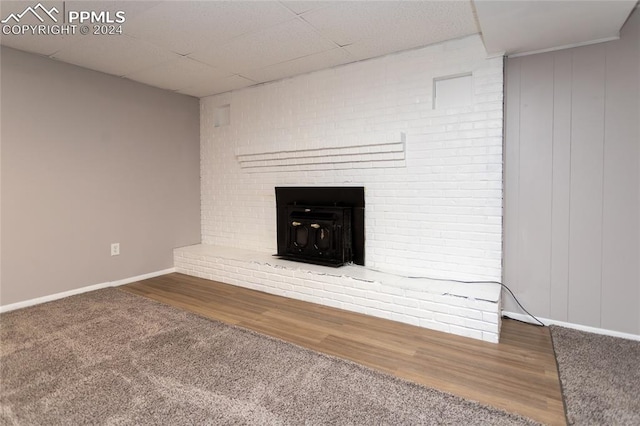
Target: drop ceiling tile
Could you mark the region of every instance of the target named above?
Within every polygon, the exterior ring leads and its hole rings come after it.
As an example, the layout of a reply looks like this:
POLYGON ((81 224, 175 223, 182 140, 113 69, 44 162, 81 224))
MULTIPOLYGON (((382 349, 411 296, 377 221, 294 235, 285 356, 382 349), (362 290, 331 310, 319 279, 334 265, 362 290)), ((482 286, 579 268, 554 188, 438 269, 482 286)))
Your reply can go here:
POLYGON ((280 1, 283 5, 297 14, 301 14, 309 11, 325 7, 329 7, 337 5, 343 2, 333 1, 308 1, 280 1))
POLYGON ((78 40, 75 36, 69 35, 62 36, 50 35, 2 35, 1 41, 1 45, 32 53, 49 56, 63 49, 71 46, 78 42, 78 40))
POLYGON ((197 85, 191 86, 177 91, 180 93, 198 97, 203 97, 221 93, 253 85, 256 82, 238 75, 234 75, 232 76, 197 85))
POLYGON ((433 42, 425 43, 425 37, 420 34, 405 34, 402 38, 384 39, 364 39, 342 48, 350 53, 354 60, 360 60, 372 58, 420 47, 440 42, 447 39, 440 40, 436 35, 429 38, 433 42))
POLYGON ((24 25, 22 24, 32 25, 62 23, 64 1, 44 1, 40 2, 8 1, 3 0, 0 4, 0 19, 4 24, 11 25, 17 24, 24 25))
POLYGON ((483 40, 489 54, 511 54, 551 50, 566 46, 586 44, 618 37, 621 28, 633 10, 638 4, 636 0, 598 1, 544 1, 527 1, 509 2, 484 0, 475 2, 478 19, 483 29, 483 40))
MULTIPOLYGON (((69 11, 81 11, 110 12, 112 17, 116 11, 125 11, 125 20, 160 3, 159 1, 142 1, 138 2, 126 1, 44 1, 40 3, 48 10, 57 9, 51 13, 57 19, 57 23, 44 16, 45 23, 38 21, 36 17, 29 13, 22 18, 20 23, 36 25, 40 24, 63 25, 68 24, 67 19, 69 11)), ((76 33, 67 35, 33 35, 29 34, 19 35, 2 35, 1 44, 28 52, 50 56, 63 49, 67 48, 86 39, 87 36, 80 34, 76 27, 76 33)), ((2 20, 11 13, 20 13, 33 4, 23 1, 1 1, 0 6, 0 15, 2 20)), ((126 20, 122 27, 126 33, 126 20)))
POLYGON ((122 1, 82 0, 83 1, 71 0, 67 0, 65 3, 65 9, 67 12, 72 11, 92 11, 100 12, 102 11, 109 12, 113 17, 116 11, 124 11, 125 21, 129 20, 143 12, 156 6, 163 3, 160 1, 122 1))
POLYGON ((475 19, 473 8, 470 1, 419 1, 399 2, 382 1, 378 2, 346 2, 334 7, 321 8, 302 14, 301 17, 312 25, 325 36, 343 47, 364 40, 379 40, 415 38, 418 34, 422 40, 422 45, 432 44, 446 39, 455 38, 479 32, 475 19))
POLYGON ((229 73, 215 68, 209 65, 196 61, 186 57, 180 57, 177 59, 126 75, 124 77, 153 86, 175 91, 187 87, 203 85, 230 76, 229 73))
POLYGON ((257 31, 290 19, 296 16, 293 12, 277 2, 266 1, 262 2, 202 1, 186 1, 180 2, 170 1, 162 4, 140 14, 127 23, 127 30, 130 35, 145 40, 183 55, 189 54, 202 49, 212 44, 217 44, 251 31, 257 31))
POLYGON ((198 52, 189 56, 193 58, 220 68, 227 69, 237 74, 248 70, 261 68, 335 48, 335 44, 325 39, 307 24, 298 19, 294 19, 262 31, 248 34, 236 38, 220 46, 198 52))
MULTIPOLYGON (((56 52, 77 42, 81 36, 65 35, 43 35, 37 34, 33 35, 29 33, 24 34, 20 33, 18 34, 1 34, 0 41, 2 45, 29 52, 48 56, 56 52)), ((41 22, 36 16, 29 12, 25 14, 17 22, 10 18, 11 14, 17 15, 23 13, 27 7, 36 5, 22 1, 0 1, 0 20, 8 19, 6 24, 10 26, 17 25, 38 25, 42 24, 49 25, 58 24, 47 16, 42 11, 38 11, 40 17, 45 22, 41 22)), ((58 22, 62 22, 63 1, 47 2, 40 2, 51 14, 58 22)))
POLYGON ((345 50, 340 48, 334 48, 334 49, 311 55, 259 69, 247 71, 243 75, 257 82, 265 82, 272 81, 296 75, 324 69, 351 62, 355 59, 345 50))
POLYGON ((100 36, 86 37, 80 42, 67 49, 63 49, 52 56, 55 59, 88 68, 119 76, 125 75, 179 58, 180 56, 145 42, 123 35, 111 35, 109 36, 100 36))

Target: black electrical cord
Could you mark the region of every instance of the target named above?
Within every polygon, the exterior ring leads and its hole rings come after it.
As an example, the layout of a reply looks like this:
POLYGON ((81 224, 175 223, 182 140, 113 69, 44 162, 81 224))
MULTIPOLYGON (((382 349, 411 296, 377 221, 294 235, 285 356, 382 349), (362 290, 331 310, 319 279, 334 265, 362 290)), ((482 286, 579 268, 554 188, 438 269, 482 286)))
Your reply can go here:
POLYGON ((532 324, 534 325, 543 327, 546 325, 542 322, 536 317, 525 309, 518 300, 513 293, 509 287, 502 283, 498 283, 510 293, 514 300, 517 304, 523 311, 537 322, 537 324, 532 324))
MULTIPOLYGON (((415 279, 426 279, 440 281, 444 281, 455 282, 463 284, 497 284, 501 285, 505 289, 506 289, 518 306, 531 318, 536 321, 536 323, 532 323, 511 318, 507 316, 503 316, 506 318, 511 319, 544 328, 545 324, 532 314, 524 308, 510 288, 505 284, 500 282, 494 281, 465 281, 452 279, 438 278, 429 277, 421 276, 409 276, 406 278, 415 279)), ((366 268, 373 271, 382 272, 376 269, 366 268)))
MULTIPOLYGON (((513 299, 517 304, 526 314, 537 322, 537 324, 531 324, 536 326, 543 327, 546 325, 532 314, 525 309, 516 297, 510 288, 505 284, 500 282, 494 281, 465 281, 459 280, 438 278, 422 277, 408 277, 411 278, 419 278, 435 280, 442 281, 448 281, 460 283, 465 284, 497 284, 501 285, 505 289, 506 289, 513 299)), ((508 317, 505 318, 514 319, 508 317)), ((520 321, 519 319, 515 321, 520 321)), ((525 322, 524 320, 520 322, 525 322)))

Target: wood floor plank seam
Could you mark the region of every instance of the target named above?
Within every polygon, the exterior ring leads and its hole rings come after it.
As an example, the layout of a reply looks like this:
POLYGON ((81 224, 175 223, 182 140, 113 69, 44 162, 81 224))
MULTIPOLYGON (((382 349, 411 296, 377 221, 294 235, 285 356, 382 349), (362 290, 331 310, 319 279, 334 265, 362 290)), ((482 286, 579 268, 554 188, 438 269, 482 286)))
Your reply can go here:
POLYGON ((511 320, 503 320, 500 344, 494 344, 338 309, 176 273, 169 274, 122 286, 123 290, 159 301, 213 319, 240 326, 314 350, 353 361, 395 376, 502 409, 520 414, 545 424, 566 426, 566 420, 555 359, 549 330, 511 320))

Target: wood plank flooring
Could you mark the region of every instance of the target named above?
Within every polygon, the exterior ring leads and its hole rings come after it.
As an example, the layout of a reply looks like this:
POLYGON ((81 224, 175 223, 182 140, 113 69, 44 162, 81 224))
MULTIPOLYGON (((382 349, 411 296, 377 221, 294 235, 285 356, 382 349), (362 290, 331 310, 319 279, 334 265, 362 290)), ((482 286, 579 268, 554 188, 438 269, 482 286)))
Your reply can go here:
POLYGON ((493 344, 319 305, 180 274, 174 273, 126 285, 121 289, 181 308, 206 317, 237 325, 269 335, 321 352, 344 358, 393 375, 519 414, 549 425, 562 425, 566 424, 555 358, 548 329, 508 320, 503 321, 500 344, 493 344))

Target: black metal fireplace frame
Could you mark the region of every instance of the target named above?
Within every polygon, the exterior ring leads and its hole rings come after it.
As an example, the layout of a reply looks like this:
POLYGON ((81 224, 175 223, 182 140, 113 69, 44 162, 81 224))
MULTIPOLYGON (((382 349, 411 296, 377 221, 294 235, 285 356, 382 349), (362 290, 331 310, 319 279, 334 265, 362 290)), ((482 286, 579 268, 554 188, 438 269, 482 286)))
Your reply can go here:
MULTIPOLYGON (((304 206, 308 208, 311 206, 320 208, 325 207, 338 207, 349 208, 351 219, 351 261, 356 264, 364 265, 365 259, 364 243, 365 239, 364 216, 365 210, 364 187, 275 187, 277 211, 277 243, 278 251, 277 255, 286 258, 291 258, 292 253, 288 250, 290 239, 290 214, 292 208, 304 206)), ((304 259, 304 255, 295 260, 305 261, 312 263, 323 263, 312 260, 304 259)), ((340 262, 335 262, 335 266, 339 266, 340 262)), ((345 249, 341 246, 340 250, 345 249)))

